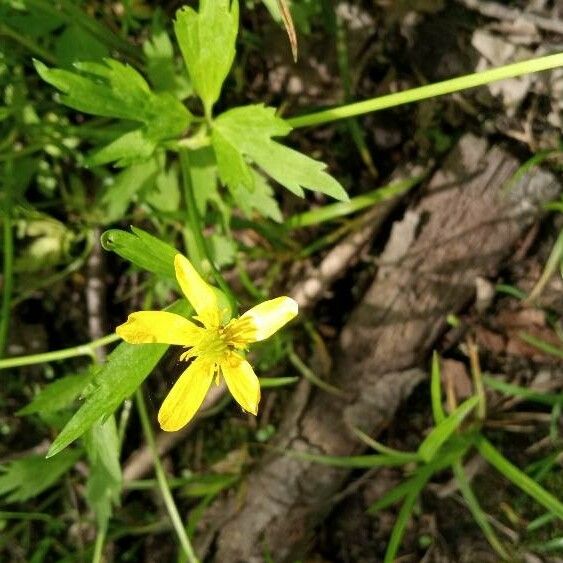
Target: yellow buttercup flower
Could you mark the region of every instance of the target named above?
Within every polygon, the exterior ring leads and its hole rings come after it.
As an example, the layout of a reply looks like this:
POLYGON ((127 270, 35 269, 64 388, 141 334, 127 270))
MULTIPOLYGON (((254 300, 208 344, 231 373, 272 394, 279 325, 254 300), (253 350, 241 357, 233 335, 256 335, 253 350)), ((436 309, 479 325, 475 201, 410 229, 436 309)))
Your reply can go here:
POLYGON ((179 356, 182 361, 193 360, 177 381, 161 405, 158 416, 159 423, 164 431, 176 431, 186 425, 198 410, 214 378, 218 381, 222 374, 230 392, 244 410, 256 415, 260 398, 260 385, 252 367, 241 354, 251 343, 263 340, 269 337, 297 315, 298 304, 289 297, 279 297, 257 305, 238 318, 225 323, 214 289, 203 280, 189 261, 182 254, 177 254, 174 261, 176 276, 181 289, 197 313, 194 317, 198 324, 194 323, 179 315, 163 311, 142 311, 130 314, 126 323, 117 327, 116 333, 127 342, 134 344, 159 343, 182 346, 188 349, 179 356))

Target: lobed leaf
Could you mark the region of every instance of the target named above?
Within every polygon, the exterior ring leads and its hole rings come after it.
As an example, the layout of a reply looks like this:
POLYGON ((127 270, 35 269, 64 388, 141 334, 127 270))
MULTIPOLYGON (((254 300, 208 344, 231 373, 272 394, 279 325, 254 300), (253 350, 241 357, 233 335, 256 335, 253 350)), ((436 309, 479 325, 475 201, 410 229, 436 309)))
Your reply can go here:
POLYGON ((119 137, 107 146, 95 152, 86 159, 87 164, 95 166, 116 160, 120 166, 146 159, 151 156, 160 141, 179 136, 187 127, 191 119, 191 115, 181 102, 168 92, 154 93, 141 75, 134 68, 115 60, 107 58, 101 62, 87 62, 75 63, 76 71, 48 67, 39 61, 34 61, 35 67, 41 78, 62 92, 61 103, 82 112, 99 116, 124 119, 140 124, 138 128, 119 137))
POLYGON ((301 198, 304 194, 304 188, 321 192, 338 200, 347 201, 348 197, 345 191, 338 181, 325 172, 326 165, 292 149, 273 141, 271 137, 286 136, 292 129, 283 119, 276 116, 274 108, 258 104, 232 109, 222 114, 213 122, 212 141, 216 156, 221 181, 232 190, 245 188, 252 193, 256 187, 256 180, 244 157, 250 159, 268 175, 301 198))
POLYGON ((195 91, 202 100, 204 104, 206 115, 210 116, 212 108, 219 97, 222 85, 230 70, 235 56, 235 44, 238 28, 239 7, 237 0, 200 0, 198 12, 187 6, 182 8, 177 12, 174 27, 176 37, 195 91))
POLYGON ((0 468, 4 473, 0 475, 0 496, 8 494, 7 502, 22 502, 28 499, 35 497, 56 483, 62 475, 68 471, 78 460, 82 452, 76 449, 64 452, 55 459, 47 459, 39 455, 34 455, 15 460, 0 468))

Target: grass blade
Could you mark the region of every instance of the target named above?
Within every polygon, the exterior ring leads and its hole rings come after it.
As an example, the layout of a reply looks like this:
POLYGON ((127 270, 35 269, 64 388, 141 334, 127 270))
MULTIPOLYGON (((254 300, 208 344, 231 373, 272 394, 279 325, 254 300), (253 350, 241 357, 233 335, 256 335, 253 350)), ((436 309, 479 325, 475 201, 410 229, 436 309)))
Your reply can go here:
POLYGON ((432 357, 431 378, 431 398, 433 417, 436 425, 440 424, 446 417, 446 415, 443 408, 441 394, 442 393, 441 386, 440 356, 435 350, 432 357))
POLYGON ((518 337, 525 342, 547 354, 554 356, 558 358, 563 359, 563 347, 558 347, 551 344, 528 333, 524 332, 519 332, 518 337))
POLYGON ((496 551, 499 556, 505 560, 510 560, 509 555, 495 533, 487 518, 487 516, 480 506, 478 501, 471 487, 468 479, 461 463, 457 460, 452 466, 453 471, 460 490, 473 517, 487 539, 492 548, 496 551))
POLYGON ((442 446, 456 430, 467 416, 475 407, 479 401, 479 397, 471 397, 464 402, 447 417, 436 426, 419 446, 418 453, 423 460, 427 462, 431 461, 442 446))
POLYGON ((416 502, 422 490, 433 473, 429 466, 421 468, 421 469, 410 482, 410 489, 407 493, 398 515, 390 537, 384 559, 384 563, 393 563, 403 538, 406 527, 410 519, 416 502))
POLYGON ((513 384, 498 380, 489 376, 484 376, 483 380, 486 386, 507 395, 522 398, 530 401, 553 406, 563 403, 563 394, 547 393, 543 393, 537 390, 529 389, 513 384))
POLYGON ((563 260, 563 229, 559 234, 559 235, 553 247, 540 278, 533 288, 526 302, 530 303, 536 300, 540 295, 554 273, 559 270, 563 260))
POLYGON ((558 517, 559 519, 563 520, 563 504, 553 495, 535 482, 531 478, 505 458, 485 437, 479 436, 476 441, 475 444, 480 454, 492 465, 508 479, 543 506, 558 517))
POLYGON ((381 454, 394 456, 397 457, 403 457, 406 463, 415 461, 419 461, 419 455, 415 452, 404 452, 388 447, 374 439, 356 427, 352 426, 351 429, 354 434, 369 447, 381 454))
POLYGON ((335 467, 348 468, 362 468, 383 467, 400 466, 405 464, 405 459, 403 456, 381 455, 334 456, 318 454, 314 454, 306 452, 301 452, 294 450, 283 450, 284 454, 298 459, 335 467))

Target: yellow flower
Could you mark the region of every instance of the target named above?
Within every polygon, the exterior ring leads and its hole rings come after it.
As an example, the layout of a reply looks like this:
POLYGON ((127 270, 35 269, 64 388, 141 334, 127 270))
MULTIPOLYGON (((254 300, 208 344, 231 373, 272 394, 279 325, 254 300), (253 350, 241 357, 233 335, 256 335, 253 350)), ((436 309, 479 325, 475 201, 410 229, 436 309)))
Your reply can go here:
POLYGON ((278 297, 255 306, 240 317, 224 324, 215 291, 202 279, 189 261, 182 254, 176 254, 174 262, 177 280, 183 292, 197 313, 194 318, 199 324, 194 323, 179 315, 163 311, 141 311, 129 315, 127 322, 117 327, 116 332, 125 341, 132 344, 161 343, 186 347, 186 351, 181 354, 180 360, 186 361, 195 358, 181 375, 165 399, 159 411, 158 419, 163 431, 176 431, 186 425, 198 410, 214 378, 224 377, 229 391, 244 410, 256 415, 260 398, 259 382, 250 364, 246 361, 241 353, 249 344, 266 339, 297 315, 299 305, 290 297, 278 297))

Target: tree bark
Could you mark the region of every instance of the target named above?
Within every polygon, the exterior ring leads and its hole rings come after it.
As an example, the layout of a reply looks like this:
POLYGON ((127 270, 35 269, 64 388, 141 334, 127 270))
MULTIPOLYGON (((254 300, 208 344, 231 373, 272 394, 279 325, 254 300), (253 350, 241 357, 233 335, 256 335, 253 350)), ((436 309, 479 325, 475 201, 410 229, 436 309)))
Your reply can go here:
MULTIPOLYGON (((425 376, 421 369, 437 340, 447 327, 446 317, 467 305, 474 296, 475 279, 479 276, 493 277, 510 254, 518 240, 537 215, 541 204, 556 196, 561 187, 552 175, 540 169, 532 170, 507 192, 502 189, 518 168, 518 160, 499 147, 488 147, 487 140, 465 135, 429 183, 422 195, 392 232, 373 283, 343 329, 335 355, 334 383, 347 392, 347 398, 337 397, 316 389, 310 391, 306 383, 298 387, 285 415, 277 445, 287 449, 342 456, 358 454, 365 448, 349 430, 353 425, 374 436, 391 422, 400 403, 425 376)), ((210 508, 199 538, 199 551, 219 563, 264 561, 267 553, 275 562, 292 560, 312 542, 315 527, 332 508, 331 498, 342 487, 348 472, 278 454, 268 456, 249 474, 241 493, 218 499, 210 508)))

